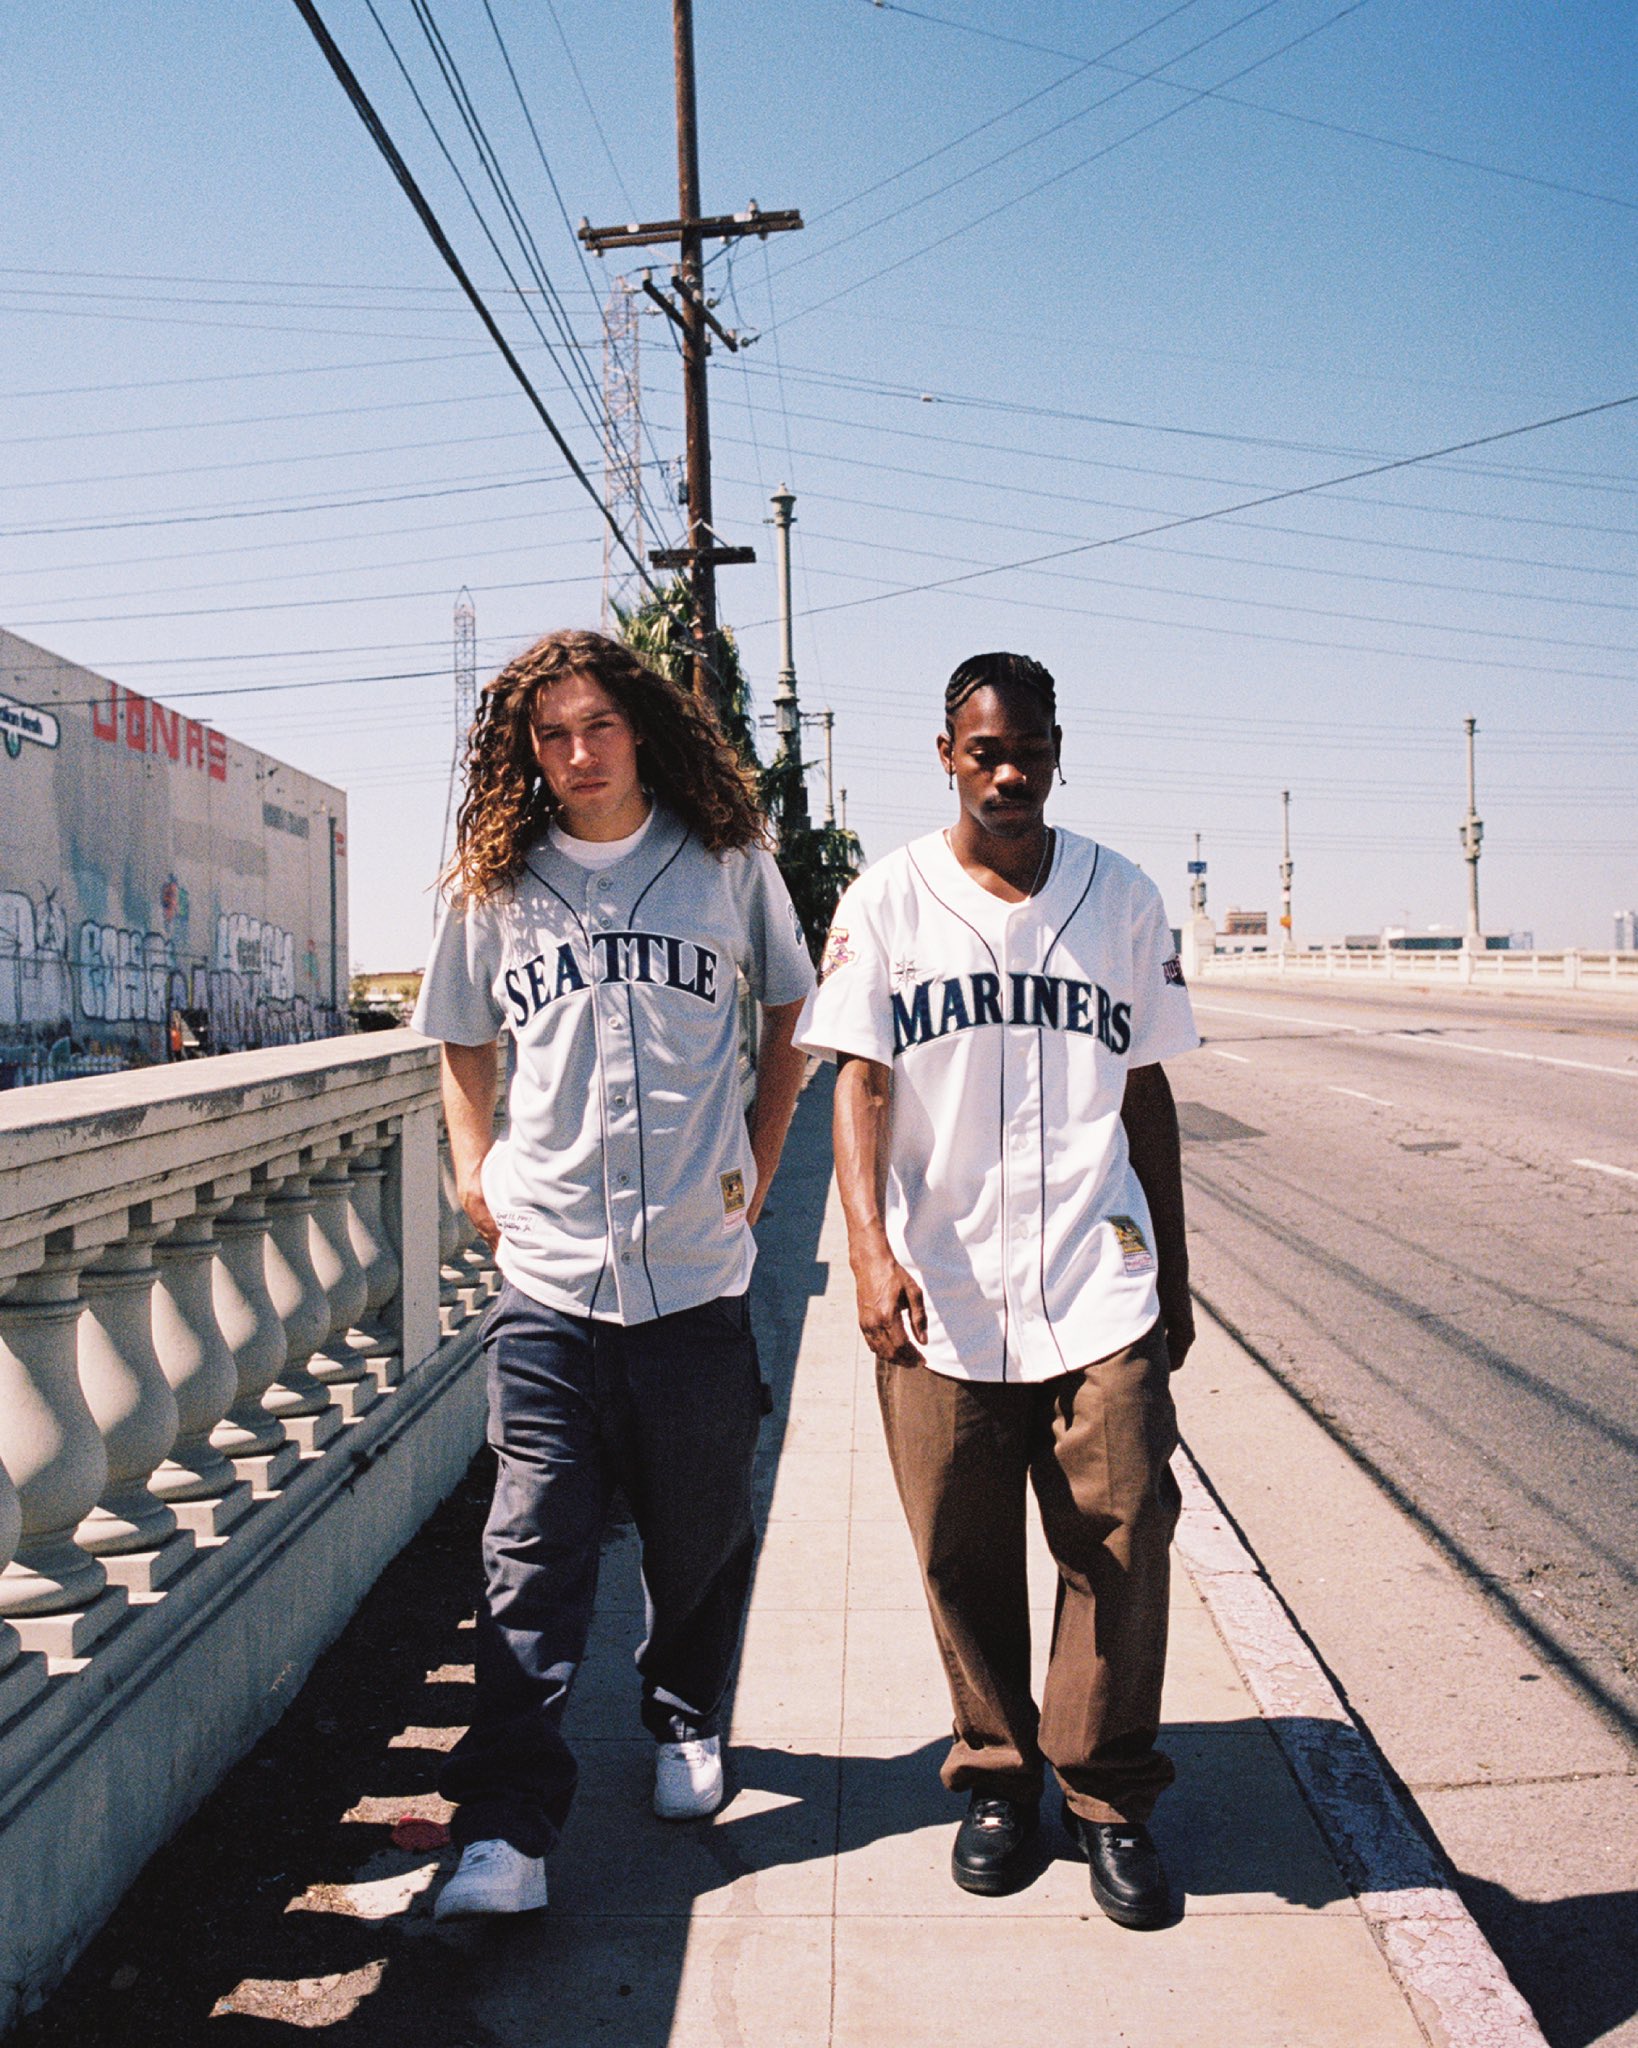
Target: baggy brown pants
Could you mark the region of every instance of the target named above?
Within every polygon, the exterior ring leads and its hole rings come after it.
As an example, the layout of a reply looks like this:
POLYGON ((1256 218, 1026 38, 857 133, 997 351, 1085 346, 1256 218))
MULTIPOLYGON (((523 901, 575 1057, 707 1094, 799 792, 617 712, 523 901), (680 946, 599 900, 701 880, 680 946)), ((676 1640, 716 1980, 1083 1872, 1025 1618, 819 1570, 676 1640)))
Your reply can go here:
POLYGON ((878 1390, 895 1477, 912 1533, 952 1697, 955 1740, 941 1772, 946 1786, 1022 1800, 1039 1798, 1044 1758, 1052 1765, 1072 1809, 1090 1822, 1144 1821, 1175 1771, 1156 1743, 1166 1648, 1170 1547, 1181 1499, 1168 1462, 1177 1440, 1164 1333, 1158 1322, 1137 1344, 1081 1370, 1038 1383, 967 1383, 919 1366, 877 1365, 878 1390), (1059 1578, 1048 1669, 1039 1712, 1031 1693, 1026 1547, 1026 1480, 1032 1485, 1059 1578))

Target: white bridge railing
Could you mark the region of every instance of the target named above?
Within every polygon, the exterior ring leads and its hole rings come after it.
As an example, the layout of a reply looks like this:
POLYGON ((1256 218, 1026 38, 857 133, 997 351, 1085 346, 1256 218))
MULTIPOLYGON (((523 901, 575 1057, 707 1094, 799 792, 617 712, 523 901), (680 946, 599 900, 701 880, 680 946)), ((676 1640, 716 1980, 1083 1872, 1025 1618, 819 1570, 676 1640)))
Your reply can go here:
POLYGON ((1617 988, 1638 994, 1638 952, 1421 951, 1329 948, 1319 951, 1217 954, 1200 959, 1197 971, 1201 976, 1268 978, 1305 981, 1344 979, 1411 983, 1437 981, 1463 986, 1542 986, 1590 990, 1617 988))
POLYGON ((438 1107, 436 1047, 404 1030, 0 1093, 0 2027, 54 1981, 149 1854, 274 1717, 288 1692, 482 1442, 482 1375, 472 1371, 478 1314, 496 1280, 454 1202, 438 1107))

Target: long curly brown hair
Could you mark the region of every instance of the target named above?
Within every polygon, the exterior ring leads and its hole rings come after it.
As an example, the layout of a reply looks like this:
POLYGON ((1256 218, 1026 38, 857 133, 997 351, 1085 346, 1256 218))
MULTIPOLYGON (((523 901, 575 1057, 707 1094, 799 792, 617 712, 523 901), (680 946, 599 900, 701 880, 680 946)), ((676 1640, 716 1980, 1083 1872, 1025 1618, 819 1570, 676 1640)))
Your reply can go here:
POLYGON ((617 702, 642 744, 644 786, 685 822, 708 850, 719 853, 768 843, 768 831, 752 777, 725 737, 712 711, 645 664, 620 642, 590 631, 559 631, 545 636, 505 666, 485 688, 466 743, 465 790, 457 814, 455 850, 443 880, 474 900, 483 900, 515 883, 523 871, 526 853, 552 822, 554 804, 533 750, 531 716, 540 693, 571 674, 591 680, 617 702))

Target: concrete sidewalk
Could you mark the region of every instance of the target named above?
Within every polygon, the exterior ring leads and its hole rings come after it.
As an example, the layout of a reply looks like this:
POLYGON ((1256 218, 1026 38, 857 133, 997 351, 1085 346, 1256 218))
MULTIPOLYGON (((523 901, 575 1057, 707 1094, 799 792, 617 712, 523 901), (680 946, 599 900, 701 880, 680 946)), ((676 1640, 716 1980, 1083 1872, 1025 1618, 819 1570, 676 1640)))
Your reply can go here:
MULTIPOLYGON (((1134 1935, 1104 1920, 1052 1817, 1036 1882, 1008 1900, 976 1900, 952 1886, 947 1858, 963 1804, 938 1783, 950 1708, 881 1440, 871 1362, 856 1328, 841 1216, 829 1183, 828 1089, 823 1075, 806 1093, 762 1239, 755 1300, 765 1371, 777 1394, 760 1457, 766 1524, 731 1723, 731 1798, 713 1822, 667 1827, 649 1811, 653 1747, 638 1727, 632 1653, 643 1629, 636 1549, 628 1531, 607 1548, 596 1635, 571 1708, 582 1791, 550 1870, 550 1909, 514 1922, 434 1924, 429 1903, 452 1859, 387 1843, 392 1821, 448 1812, 423 1786, 465 1719, 471 1669, 454 1654, 373 1738, 316 1882, 284 1884, 285 1847, 269 1839, 266 1872, 227 1913, 247 1930, 192 2041, 388 2043, 445 2048, 930 2048, 960 2041, 1210 2048, 1409 2048, 1430 2042, 1506 2048, 1541 2040, 1504 1983, 1478 1982, 1469 2008, 1437 1874, 1375 1817, 1361 1830, 1357 1794, 1376 1767, 1254 1565, 1186 1463, 1190 1568, 1174 1584, 1165 1741, 1180 1770, 1154 1825, 1186 1907, 1174 1928, 1134 1935), (255 1886, 271 1887, 276 1922, 250 1920, 255 1886), (291 1971, 300 1952, 325 1974, 291 1971)), ((1050 1627, 1053 1573, 1038 1543, 1031 1562, 1039 1642, 1050 1627)), ((133 1999, 121 2043, 146 2042, 133 1999)), ((164 1976, 166 1956, 149 1950, 141 1966, 164 1976)))
MULTIPOLYGON (((1175 1928, 1136 1936, 1104 1920, 1054 1824, 1038 1881, 1010 1900, 974 1900, 949 1881, 948 1850, 963 1806, 937 1779, 949 1722, 948 1701, 876 1416, 873 1363, 857 1332, 841 1216, 829 1181, 824 1078, 809 1091, 762 1237, 756 1299, 766 1367, 779 1399, 762 1452, 767 1520, 731 1725, 733 1795, 712 1824, 668 1830, 649 1815, 650 1751, 634 1729, 631 1655, 642 1627, 634 1545, 624 1541, 608 1559, 600 1627, 571 1714, 584 1772, 582 1795, 551 1869, 552 1908, 472 1979, 472 2015, 487 2042, 563 2045, 605 2039, 644 2048, 766 2043, 909 2048, 957 2039, 1224 2048, 1378 2048, 1450 2038, 1433 2011, 1419 2019, 1318 1827, 1265 1717, 1188 1572, 1175 1581, 1165 1743, 1180 1767, 1155 1828, 1187 1906, 1175 1928)), ((1031 1561, 1039 1645, 1050 1629, 1053 1572, 1038 1541, 1031 1561)))

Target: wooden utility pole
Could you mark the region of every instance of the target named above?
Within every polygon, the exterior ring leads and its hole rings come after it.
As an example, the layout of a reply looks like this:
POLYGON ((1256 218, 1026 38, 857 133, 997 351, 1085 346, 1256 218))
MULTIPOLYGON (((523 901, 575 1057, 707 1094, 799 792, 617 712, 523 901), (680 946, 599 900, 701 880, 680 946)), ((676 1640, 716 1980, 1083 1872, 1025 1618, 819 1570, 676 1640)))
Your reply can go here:
POLYGON ((713 526, 707 376, 712 334, 734 351, 742 340, 716 320, 704 288, 703 243, 799 229, 804 225, 797 210, 763 213, 753 200, 745 211, 731 216, 701 215, 691 0, 673 0, 678 158, 678 218, 597 228, 582 220, 578 239, 601 256, 609 249, 676 243, 680 252, 668 295, 645 274, 643 288, 677 326, 681 340, 685 401, 688 535, 684 549, 651 551, 652 566, 686 570, 693 602, 694 692, 723 710, 723 666, 719 654, 715 577, 717 566, 755 561, 754 548, 723 546, 713 526))

